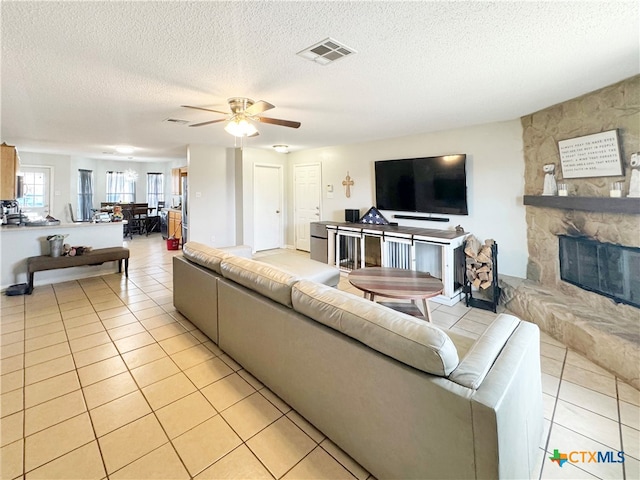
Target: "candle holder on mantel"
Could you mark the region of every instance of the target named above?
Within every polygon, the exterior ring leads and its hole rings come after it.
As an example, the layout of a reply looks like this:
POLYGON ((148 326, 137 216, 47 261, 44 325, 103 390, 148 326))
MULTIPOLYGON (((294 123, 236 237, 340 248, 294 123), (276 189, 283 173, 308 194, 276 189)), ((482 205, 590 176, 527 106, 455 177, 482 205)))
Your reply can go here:
POLYGON ((610 191, 610 197, 614 198, 618 198, 622 197, 622 182, 615 182, 611 184, 610 191))
POLYGON ((558 196, 566 197, 569 195, 568 184, 564 183, 558 183, 557 187, 558 189, 558 196))

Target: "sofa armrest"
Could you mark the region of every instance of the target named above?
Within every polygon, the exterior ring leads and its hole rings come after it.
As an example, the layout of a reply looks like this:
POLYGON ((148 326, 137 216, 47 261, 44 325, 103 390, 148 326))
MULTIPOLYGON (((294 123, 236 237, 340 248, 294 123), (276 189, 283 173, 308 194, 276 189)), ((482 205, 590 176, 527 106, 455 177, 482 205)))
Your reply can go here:
POLYGON ((480 386, 472 395, 473 426, 478 478, 529 478, 536 463, 543 431, 543 413, 539 345, 539 329, 535 324, 521 321, 512 334, 480 386), (509 462, 506 458, 517 458, 519 462, 509 462))
POLYGON ((449 377, 450 380, 468 388, 476 390, 481 384, 505 345, 516 328, 521 322, 518 318, 511 315, 504 314, 500 314, 477 340, 473 344, 462 359, 456 368, 449 377))

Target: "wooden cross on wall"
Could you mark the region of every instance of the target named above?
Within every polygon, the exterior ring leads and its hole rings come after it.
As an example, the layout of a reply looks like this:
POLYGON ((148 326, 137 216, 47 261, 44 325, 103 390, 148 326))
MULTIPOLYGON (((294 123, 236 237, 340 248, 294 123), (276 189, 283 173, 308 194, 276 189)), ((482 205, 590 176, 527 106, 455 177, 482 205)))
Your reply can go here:
POLYGON ((345 178, 342 182, 342 185, 346 187, 346 191, 345 193, 347 198, 350 198, 350 194, 351 192, 350 187, 354 185, 354 182, 349 175, 349 173, 347 170, 347 174, 345 178))

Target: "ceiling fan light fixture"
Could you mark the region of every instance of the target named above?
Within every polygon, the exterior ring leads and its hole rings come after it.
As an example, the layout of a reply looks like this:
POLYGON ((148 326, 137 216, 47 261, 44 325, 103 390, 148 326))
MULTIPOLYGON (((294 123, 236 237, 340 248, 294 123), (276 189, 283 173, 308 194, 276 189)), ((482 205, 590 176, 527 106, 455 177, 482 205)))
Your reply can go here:
POLYGON ((242 137, 249 136, 253 135, 257 133, 257 129, 243 116, 236 116, 228 121, 225 127, 225 131, 232 135, 236 137, 242 137))
POLYGON ((288 146, 288 145, 279 144, 277 145, 273 145, 273 149, 274 148, 276 152, 285 154, 289 153, 288 146))

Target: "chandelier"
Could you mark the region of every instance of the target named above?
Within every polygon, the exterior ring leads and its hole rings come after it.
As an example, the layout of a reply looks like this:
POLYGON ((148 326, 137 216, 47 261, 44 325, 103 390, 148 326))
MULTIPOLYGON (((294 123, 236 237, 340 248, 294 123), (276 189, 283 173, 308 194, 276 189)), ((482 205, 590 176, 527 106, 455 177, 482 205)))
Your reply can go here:
POLYGON ((124 176, 125 180, 130 181, 137 181, 138 177, 138 173, 134 170, 132 169, 128 169, 124 172, 124 176))

